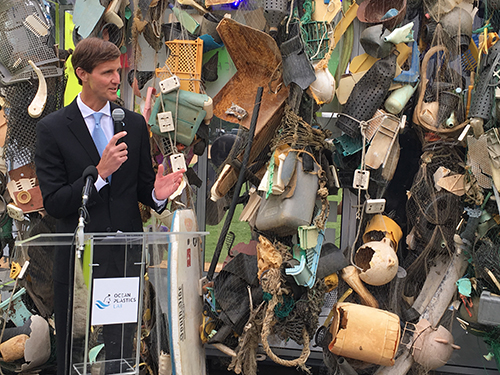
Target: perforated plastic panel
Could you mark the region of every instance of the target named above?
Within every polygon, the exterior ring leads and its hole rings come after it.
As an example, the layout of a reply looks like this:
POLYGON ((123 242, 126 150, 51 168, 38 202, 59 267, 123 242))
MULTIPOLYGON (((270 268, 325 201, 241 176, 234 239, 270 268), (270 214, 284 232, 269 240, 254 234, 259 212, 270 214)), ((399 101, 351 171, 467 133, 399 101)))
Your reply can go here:
POLYGON ((472 118, 476 117, 484 119, 487 121, 489 120, 492 107, 493 104, 494 88, 489 86, 490 81, 492 77, 490 76, 489 71, 483 71, 479 76, 477 83, 475 85, 474 93, 472 97, 469 113, 469 117, 472 118))
POLYGON ((358 137, 360 133, 358 122, 350 118, 351 117, 359 121, 366 121, 372 118, 376 111, 383 104, 396 71, 396 55, 393 54, 383 59, 377 61, 358 82, 351 93, 338 120, 337 125, 340 129, 353 138, 358 137), (349 116, 343 116, 344 114, 349 116))
POLYGON ((283 19, 287 12, 287 0, 266 0, 264 4, 264 15, 269 26, 270 27, 278 27, 279 24, 283 19))
POLYGON ((494 90, 494 86, 499 82, 498 77, 493 73, 499 70, 500 66, 500 45, 496 44, 489 50, 487 58, 486 56, 481 63, 480 75, 476 79, 469 112, 469 118, 477 117, 485 119, 487 121, 489 120, 493 102, 494 90))

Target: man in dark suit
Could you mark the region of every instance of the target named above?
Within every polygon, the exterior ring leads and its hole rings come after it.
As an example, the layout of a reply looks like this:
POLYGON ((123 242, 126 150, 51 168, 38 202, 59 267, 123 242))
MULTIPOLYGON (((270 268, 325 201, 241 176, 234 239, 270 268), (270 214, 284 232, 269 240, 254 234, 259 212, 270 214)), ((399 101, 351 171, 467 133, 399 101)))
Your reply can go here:
MULTIPOLYGON (((138 201, 159 211, 163 209, 169 196, 177 189, 182 179, 182 171, 163 176, 164 168, 161 164, 155 177, 152 165, 147 126, 142 116, 124 109, 125 114, 123 130, 115 133, 111 112, 118 106, 110 102, 116 101, 120 80, 120 50, 113 44, 97 38, 87 38, 78 43, 72 55, 72 63, 82 91, 70 105, 43 118, 37 125, 37 145, 35 158, 36 170, 44 202, 44 207, 49 214, 57 219, 57 232, 73 233, 78 225, 79 210, 82 200, 82 190, 85 183, 82 173, 89 166, 96 166, 98 175, 87 205, 90 219, 85 228, 85 232, 142 232, 142 226, 138 201)), ((54 294, 58 363, 58 375, 66 374, 68 364, 64 364, 65 343, 69 290, 70 249, 60 247, 55 251, 54 268, 54 294)), ((94 272, 94 277, 98 273, 100 277, 120 276, 120 266, 111 251, 106 253, 95 253, 93 262, 101 264, 94 272)))

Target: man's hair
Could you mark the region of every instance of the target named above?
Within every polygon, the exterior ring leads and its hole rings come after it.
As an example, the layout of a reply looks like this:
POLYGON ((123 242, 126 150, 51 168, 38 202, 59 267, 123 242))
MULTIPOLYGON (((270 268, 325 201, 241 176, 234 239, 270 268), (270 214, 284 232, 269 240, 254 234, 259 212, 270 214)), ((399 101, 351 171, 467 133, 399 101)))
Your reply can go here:
POLYGON ((98 65, 104 62, 115 60, 121 55, 120 51, 116 45, 108 41, 98 38, 90 37, 80 41, 73 52, 71 61, 79 84, 82 85, 82 82, 76 73, 77 68, 79 67, 88 73, 92 73, 93 69, 98 65))

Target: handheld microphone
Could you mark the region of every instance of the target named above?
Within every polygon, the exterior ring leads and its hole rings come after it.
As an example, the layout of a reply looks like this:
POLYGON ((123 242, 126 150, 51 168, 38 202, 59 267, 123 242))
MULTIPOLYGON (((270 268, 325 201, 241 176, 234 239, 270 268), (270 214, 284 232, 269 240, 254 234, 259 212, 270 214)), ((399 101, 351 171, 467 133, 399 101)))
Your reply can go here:
POLYGON ((82 206, 85 207, 88 202, 92 189, 92 187, 97 178, 98 174, 98 172, 95 166, 88 166, 84 171, 82 175, 85 181, 85 184, 82 193, 82 206))
MULTIPOLYGON (((114 124, 114 134, 116 134, 122 131, 123 129, 123 122, 122 122, 125 117, 125 113, 123 109, 121 108, 115 108, 112 112, 112 117, 114 124)), ((117 141, 117 144, 124 140, 122 139, 121 139, 117 141)))

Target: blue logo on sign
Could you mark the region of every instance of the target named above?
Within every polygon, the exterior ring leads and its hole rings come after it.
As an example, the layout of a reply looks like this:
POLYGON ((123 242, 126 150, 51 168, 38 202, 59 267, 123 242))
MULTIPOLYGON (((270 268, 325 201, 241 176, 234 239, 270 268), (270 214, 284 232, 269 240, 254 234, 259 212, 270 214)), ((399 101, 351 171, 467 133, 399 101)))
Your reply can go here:
POLYGON ((110 306, 111 299, 111 295, 109 293, 104 299, 103 301, 99 300, 96 301, 96 306, 101 310, 106 308, 110 306))

